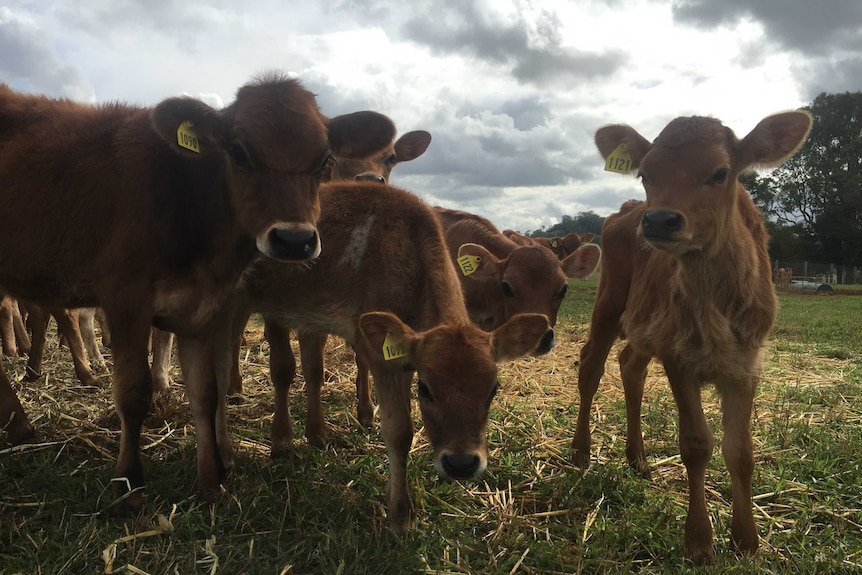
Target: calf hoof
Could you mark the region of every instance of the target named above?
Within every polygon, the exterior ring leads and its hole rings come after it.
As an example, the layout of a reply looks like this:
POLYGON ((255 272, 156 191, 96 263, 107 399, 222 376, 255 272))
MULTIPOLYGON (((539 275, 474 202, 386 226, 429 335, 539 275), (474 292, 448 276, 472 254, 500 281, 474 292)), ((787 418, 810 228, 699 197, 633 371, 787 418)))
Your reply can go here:
POLYGON ((161 394, 169 391, 170 387, 169 382, 167 379, 159 377, 153 379, 153 395, 161 394))
POLYGON ((714 553, 712 548, 712 546, 701 548, 685 548, 685 556, 696 565, 710 565, 714 563, 714 553))
POLYGON ((129 491, 125 478, 115 478, 113 491, 115 499, 110 506, 113 514, 118 517, 123 518, 137 514, 143 507, 146 501, 146 496, 142 487, 135 488, 129 491))
POLYGON ((644 479, 650 480, 651 476, 651 468, 645 460, 641 459, 633 458, 635 459, 629 458, 628 462, 631 468, 636 472, 644 479))
POLYGON ((28 366, 22 379, 23 381, 32 382, 38 381, 42 376, 42 372, 37 372, 28 366))
POLYGON ((587 469, 590 463, 590 455, 589 450, 583 450, 573 445, 572 448, 572 458, 574 465, 583 470, 587 469))
POLYGON ((389 510, 390 516, 389 524, 392 531, 398 535, 402 535, 412 528, 412 523, 414 512, 412 504, 408 499, 404 505, 404 501, 395 508, 389 510))
POLYGON ((361 426, 367 429, 372 428, 374 423, 374 411, 372 405, 357 404, 357 418, 361 426))
POLYGON ((289 457, 293 452, 293 446, 292 442, 288 443, 278 444, 273 444, 270 455, 273 460, 281 459, 285 459, 289 457))
POLYGON ((308 443, 312 446, 318 449, 323 450, 327 447, 327 443, 325 433, 310 433, 306 435, 308 443))
POLYGON ((19 417, 13 414, 13 418, 5 428, 8 435, 8 439, 11 445, 18 445, 36 442, 38 438, 35 429, 29 421, 24 417, 19 417))

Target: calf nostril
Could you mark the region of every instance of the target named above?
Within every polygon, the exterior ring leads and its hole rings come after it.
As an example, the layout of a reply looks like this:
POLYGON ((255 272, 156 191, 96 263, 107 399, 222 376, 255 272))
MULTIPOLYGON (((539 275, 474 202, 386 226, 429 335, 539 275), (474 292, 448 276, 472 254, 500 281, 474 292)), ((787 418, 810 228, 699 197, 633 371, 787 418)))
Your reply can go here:
POLYGON ((535 351, 536 354, 540 355, 549 352, 556 345, 555 339, 555 335, 553 329, 549 329, 542 337, 535 351))
POLYGON ((641 224, 644 234, 649 237, 668 237, 682 229, 683 221, 683 217, 681 213, 672 211, 659 210, 645 212, 642 218, 641 224))
POLYGON ((474 454, 451 453, 443 456, 442 461, 443 468, 449 476, 455 479, 468 479, 474 477, 480 465, 480 459, 478 455, 474 454))

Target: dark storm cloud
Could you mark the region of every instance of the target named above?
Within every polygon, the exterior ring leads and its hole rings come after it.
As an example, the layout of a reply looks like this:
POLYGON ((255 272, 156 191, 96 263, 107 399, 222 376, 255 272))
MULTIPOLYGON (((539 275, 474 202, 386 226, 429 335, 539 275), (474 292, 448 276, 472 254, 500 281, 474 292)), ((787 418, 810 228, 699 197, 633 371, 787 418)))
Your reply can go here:
POLYGON ((786 48, 799 50, 807 55, 829 55, 836 49, 855 51, 862 49, 862 3, 857 0, 831 0, 827 2, 772 0, 724 0, 720 2, 709 0, 676 0, 672 9, 675 21, 692 24, 704 28, 711 28, 745 19, 753 19, 762 24, 768 37, 786 48))
POLYGON ((46 35, 36 27, 10 18, 0 20, 0 77, 16 89, 27 91, 40 92, 77 99, 86 99, 92 95, 92 89, 76 67, 63 64, 58 58, 46 35))
POLYGON ((452 2, 434 6, 431 10, 416 15, 407 20, 403 27, 403 34, 414 42, 428 46, 435 53, 469 55, 492 64, 507 66, 511 75, 521 84, 537 84, 589 79, 612 75, 624 65, 624 54, 620 51, 609 51, 601 53, 584 52, 562 46, 561 31, 562 24, 555 13, 544 11, 536 21, 530 21, 522 15, 513 23, 496 21, 476 3, 452 2))

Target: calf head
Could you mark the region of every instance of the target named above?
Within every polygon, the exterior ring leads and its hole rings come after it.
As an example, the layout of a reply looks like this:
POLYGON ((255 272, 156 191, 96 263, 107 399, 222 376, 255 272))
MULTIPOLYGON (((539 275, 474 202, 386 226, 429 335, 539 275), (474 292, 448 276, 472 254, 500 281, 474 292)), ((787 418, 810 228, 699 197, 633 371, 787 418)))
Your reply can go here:
POLYGON ((371 156, 353 159, 345 157, 337 157, 337 161, 331 172, 331 181, 345 181, 349 180, 370 181, 380 183, 388 183, 391 171, 398 163, 414 160, 425 152, 431 140, 431 134, 425 131, 412 131, 402 135, 394 144, 371 156))
POLYGON ((259 251, 271 258, 290 261, 313 259, 320 253, 320 242, 315 225, 319 214, 318 187, 334 165, 333 155, 349 158, 368 156, 389 145, 394 137, 395 127, 387 117, 373 112, 361 112, 330 118, 320 113, 313 94, 302 87, 299 81, 273 74, 241 87, 234 103, 219 111, 193 98, 172 98, 159 103, 152 112, 152 125, 164 141, 177 152, 195 159, 217 152, 224 155, 225 171, 234 208, 242 227, 254 237, 259 251))
POLYGON ((491 333, 486 332, 471 324, 443 324, 424 332, 415 332, 394 315, 386 312, 369 312, 360 317, 360 332, 372 357, 382 362, 383 345, 395 345, 404 355, 401 360, 406 368, 415 369, 418 375, 418 395, 421 413, 427 435, 434 452, 434 467, 443 478, 466 479, 477 477, 486 469, 488 454, 486 428, 490 405, 498 389, 497 362, 522 356, 531 351, 549 330, 546 317, 538 314, 519 314, 491 333))
MULTIPOLYGON (((480 319, 483 329, 494 329, 516 314, 523 313, 537 313, 545 315, 553 328, 561 304, 567 292, 569 278, 584 278, 594 271, 598 264, 601 253, 599 246, 586 243, 561 261, 553 252, 541 246, 522 246, 512 251, 508 257, 500 259, 479 244, 467 243, 459 248, 459 264, 462 257, 470 258, 474 264, 471 273, 467 273, 464 266, 459 266, 468 291, 475 289, 481 291, 486 299, 483 304, 485 315, 480 319)), ((536 349, 536 353, 546 353, 554 346, 552 338, 536 349)))
POLYGON ((727 221, 736 211, 737 195, 745 192, 737 179, 741 170, 751 166, 776 166, 793 154, 805 139, 811 127, 811 116, 805 111, 791 111, 764 118, 743 140, 738 140, 731 130, 712 118, 695 116, 676 118, 665 127, 652 144, 628 125, 614 125, 600 128, 595 135, 596 144, 603 157, 620 154, 631 162, 623 165, 637 171, 646 192, 647 209, 638 228, 638 234, 652 246, 678 255, 705 250, 718 246, 723 240, 722 231, 729 228, 727 221))

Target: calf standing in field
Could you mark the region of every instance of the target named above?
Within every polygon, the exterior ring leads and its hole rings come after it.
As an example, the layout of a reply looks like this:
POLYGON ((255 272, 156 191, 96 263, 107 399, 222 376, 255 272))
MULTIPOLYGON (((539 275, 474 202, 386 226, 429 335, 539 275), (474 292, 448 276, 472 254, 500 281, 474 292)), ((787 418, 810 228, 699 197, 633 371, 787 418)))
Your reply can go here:
POLYGON ((534 237, 526 236, 512 230, 503 230, 503 235, 519 245, 541 245, 551 250, 561 260, 573 253, 583 244, 590 242, 595 236, 591 233, 587 233, 582 236, 574 232, 567 234, 562 237, 534 237))
MULTIPOLYGON (((114 485, 119 511, 134 509, 143 504, 143 475, 139 446, 142 423, 151 402, 152 380, 147 362, 147 349, 152 324, 177 333, 180 361, 195 425, 199 488, 208 498, 217 495, 231 455, 216 444, 215 433, 225 415, 218 408, 211 330, 247 265, 260 254, 282 261, 306 261, 318 256, 320 245, 315 224, 319 211, 317 188, 331 166, 332 155, 366 157, 392 142, 394 127, 388 118, 368 111, 329 119, 320 113, 313 95, 296 80, 270 73, 238 90, 235 102, 220 111, 192 98, 169 98, 151 109, 118 104, 95 106, 18 93, 0 84, 0 291, 45 306, 70 308, 102 306, 112 335, 114 401, 122 427, 114 485)), ((0 369, 0 422, 14 444, 28 439, 34 432, 5 374, 0 369)))
POLYGON ((722 451, 732 482, 732 538, 739 550, 752 555, 760 544, 752 513, 752 476, 754 463, 750 421, 764 343, 776 316, 777 303, 772 283, 764 220, 736 176, 749 166, 774 166, 791 157, 807 136, 812 120, 806 112, 796 111, 766 117, 741 141, 715 118, 687 117, 674 119, 652 144, 627 125, 606 126, 596 132, 596 145, 610 168, 625 173, 637 169, 646 193, 646 202, 629 201, 605 221, 602 237, 604 261, 588 339, 582 349, 578 375, 580 406, 573 446, 576 462, 583 467, 589 462, 591 405, 610 349, 618 335, 629 339, 619 358, 627 411, 627 458, 632 466, 648 475, 640 424, 640 411, 647 366, 654 356, 662 362, 678 409, 681 457, 688 475, 690 501, 685 527, 685 555, 697 564, 713 562, 712 529, 705 504, 705 471, 713 449, 713 437, 701 408, 701 387, 712 381, 722 402, 722 451))
MULTIPOLYGON (((487 458, 485 429, 491 401, 498 387, 496 362, 526 354, 551 335, 546 317, 538 314, 520 314, 489 334, 471 323, 434 212, 418 198, 402 190, 378 184, 344 182, 320 187, 321 211, 318 227, 325 248, 319 258, 303 270, 260 259, 246 273, 238 293, 234 329, 234 350, 250 311, 261 311, 270 348, 270 369, 275 391, 275 413, 272 432, 272 454, 279 457, 293 448, 293 437, 287 397, 297 367, 289 342, 289 329, 296 328, 302 343, 302 367, 306 377, 310 434, 324 434, 319 395, 323 379, 322 343, 331 332, 347 340, 371 371, 380 408, 381 432, 389 455, 388 510, 391 527, 398 533, 408 529, 413 510, 407 487, 406 467, 413 436, 409 396, 414 372, 418 373, 418 396, 425 429, 435 453, 435 467, 441 476, 462 479, 474 478, 485 470, 487 458)), ((226 388, 227 374, 222 374, 220 386, 226 388)))

